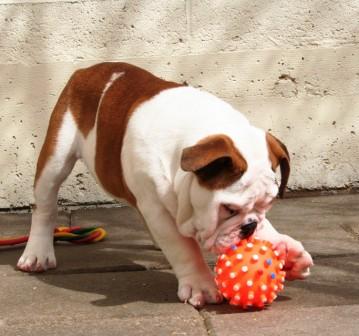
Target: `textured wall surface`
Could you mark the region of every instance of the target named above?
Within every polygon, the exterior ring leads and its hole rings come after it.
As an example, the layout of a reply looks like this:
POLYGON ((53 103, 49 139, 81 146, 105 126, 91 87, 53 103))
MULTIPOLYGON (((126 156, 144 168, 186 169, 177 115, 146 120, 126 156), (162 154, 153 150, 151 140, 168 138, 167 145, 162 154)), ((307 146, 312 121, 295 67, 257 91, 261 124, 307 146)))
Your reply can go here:
MULTIPOLYGON (((349 188, 359 186, 359 0, 325 1, 306 0, 291 2, 281 0, 183 1, 178 0, 134 1, 60 1, 0 0, 0 104, 0 208, 28 205, 33 202, 32 187, 36 158, 39 153, 52 107, 69 76, 74 70, 102 61, 128 61, 144 67, 162 77, 196 86, 214 93, 233 104, 257 125, 270 130, 287 144, 292 157, 291 189, 349 188)), ((110 200, 96 185, 83 166, 79 163, 61 190, 60 198, 72 202, 95 202, 110 200)))

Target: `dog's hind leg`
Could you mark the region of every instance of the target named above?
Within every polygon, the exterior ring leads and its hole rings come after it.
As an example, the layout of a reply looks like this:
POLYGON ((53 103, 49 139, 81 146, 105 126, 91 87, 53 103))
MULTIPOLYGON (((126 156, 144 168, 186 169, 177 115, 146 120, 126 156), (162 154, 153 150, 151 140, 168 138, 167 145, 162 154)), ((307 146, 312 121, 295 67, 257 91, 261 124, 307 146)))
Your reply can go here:
POLYGON ((31 227, 29 239, 25 249, 18 262, 17 266, 20 270, 30 272, 39 272, 56 267, 56 260, 54 252, 53 239, 53 231, 56 224, 57 214, 57 199, 60 186, 70 173, 77 159, 77 127, 74 119, 68 107, 66 89, 65 89, 57 104, 51 117, 47 135, 38 160, 34 188, 35 205, 32 217, 31 227))

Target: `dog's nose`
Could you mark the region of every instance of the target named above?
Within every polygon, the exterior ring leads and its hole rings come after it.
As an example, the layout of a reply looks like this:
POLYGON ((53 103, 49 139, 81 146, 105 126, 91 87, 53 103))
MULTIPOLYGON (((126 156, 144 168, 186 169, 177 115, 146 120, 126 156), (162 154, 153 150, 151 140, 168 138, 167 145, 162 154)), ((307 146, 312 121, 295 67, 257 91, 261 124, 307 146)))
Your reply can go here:
POLYGON ((258 222, 255 220, 251 220, 247 223, 242 225, 240 231, 240 235, 242 239, 243 239, 247 238, 253 234, 257 226, 258 222))

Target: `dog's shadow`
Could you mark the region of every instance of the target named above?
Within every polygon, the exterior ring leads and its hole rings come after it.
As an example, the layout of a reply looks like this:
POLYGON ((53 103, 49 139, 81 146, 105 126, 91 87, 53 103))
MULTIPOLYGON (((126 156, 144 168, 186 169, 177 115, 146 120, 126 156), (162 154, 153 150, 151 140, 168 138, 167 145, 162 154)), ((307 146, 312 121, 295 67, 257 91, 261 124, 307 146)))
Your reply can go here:
MULTIPOLYGON (((160 304, 169 303, 179 303, 177 295, 177 280, 174 274, 159 256, 161 252, 151 245, 135 246, 107 242, 106 245, 94 244, 81 246, 65 244, 56 244, 55 249, 59 265, 57 269, 35 274, 28 275, 48 285, 72 291, 90 294, 89 303, 99 307, 105 307, 120 306, 137 302, 143 302, 160 304), (158 261, 158 269, 145 266, 158 261), (112 258, 112 262, 104 265, 99 262, 112 258), (93 300, 92 294, 100 297, 93 300), (89 260, 93 261, 89 267, 89 260)), ((217 305, 206 305, 204 310, 217 314, 233 314, 253 312, 256 308, 244 310, 224 303, 217 305)), ((11 266, 15 265, 23 247, 13 247, 0 252, 11 266)), ((291 299, 281 294, 276 301, 286 301, 291 299)))
POLYGON ((92 273, 72 274, 51 274, 51 270, 47 275, 36 275, 40 280, 50 285, 78 292, 84 292, 99 295, 102 297, 91 301, 91 304, 102 307, 122 305, 135 302, 162 303, 175 303, 179 301, 176 295, 177 289, 177 280, 171 271, 167 270, 148 270, 142 269, 142 266, 128 260, 125 271, 116 271, 92 273))
MULTIPOLYGON (((95 294, 101 298, 93 300, 90 294, 90 303, 97 306, 117 306, 139 301, 153 303, 175 303, 179 300, 176 295, 177 289, 177 280, 167 265, 161 263, 157 257, 161 252, 153 248, 137 246, 135 252, 130 250, 134 247, 123 246, 123 249, 127 251, 118 256, 119 245, 107 243, 104 247, 100 243, 82 246, 63 244, 55 246, 58 263, 58 268, 42 273, 29 274, 29 277, 33 277, 46 284, 71 291, 95 294), (109 260, 105 265, 100 262, 104 260, 109 260)), ((23 247, 14 247, 1 250, 1 264, 15 268, 18 257, 21 255, 23 247)))

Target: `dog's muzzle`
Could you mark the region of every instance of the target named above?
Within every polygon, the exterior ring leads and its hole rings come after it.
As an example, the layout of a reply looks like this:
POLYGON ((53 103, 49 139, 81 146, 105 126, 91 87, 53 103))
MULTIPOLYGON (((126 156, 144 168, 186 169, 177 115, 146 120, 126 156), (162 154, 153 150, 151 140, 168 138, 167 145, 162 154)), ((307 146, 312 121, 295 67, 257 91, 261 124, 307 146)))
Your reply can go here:
POLYGON ((257 227, 258 222, 256 220, 252 220, 247 223, 242 225, 240 231, 240 237, 241 239, 245 239, 249 237, 253 234, 257 227))

